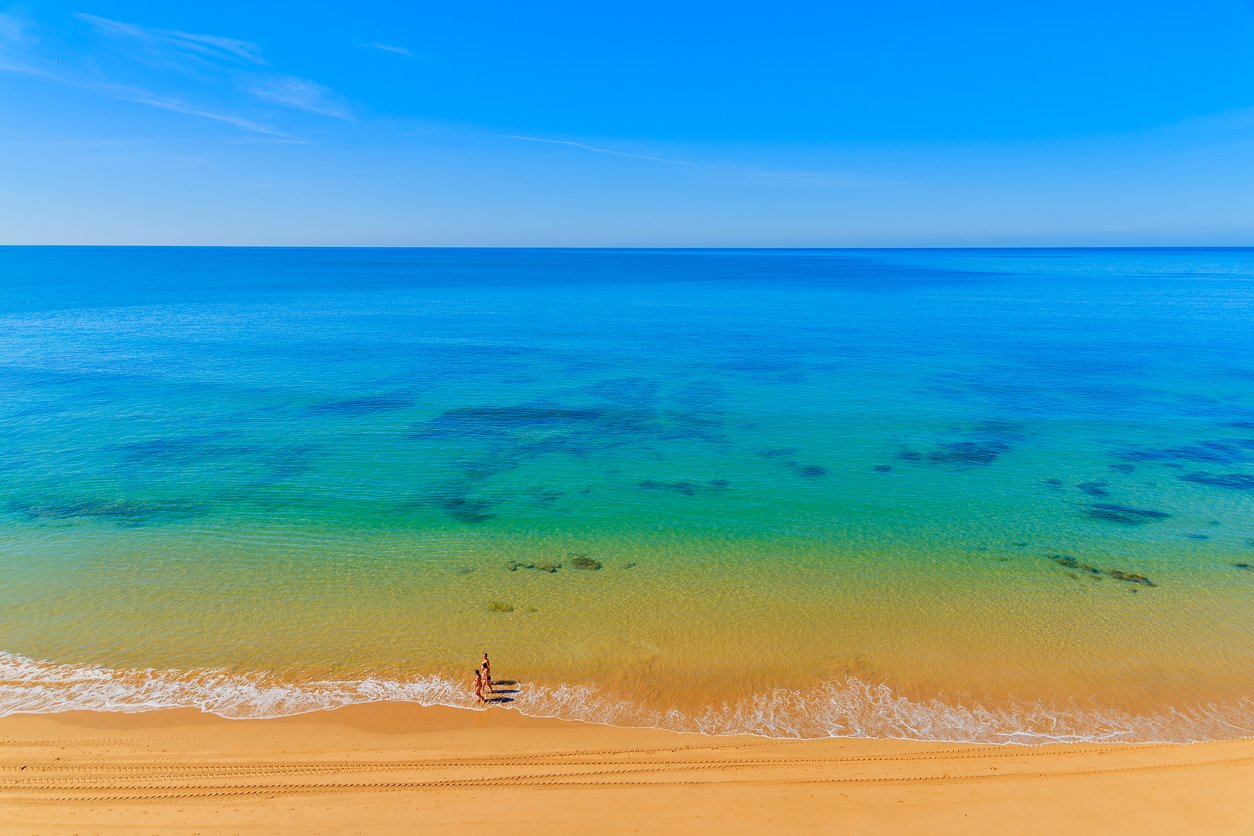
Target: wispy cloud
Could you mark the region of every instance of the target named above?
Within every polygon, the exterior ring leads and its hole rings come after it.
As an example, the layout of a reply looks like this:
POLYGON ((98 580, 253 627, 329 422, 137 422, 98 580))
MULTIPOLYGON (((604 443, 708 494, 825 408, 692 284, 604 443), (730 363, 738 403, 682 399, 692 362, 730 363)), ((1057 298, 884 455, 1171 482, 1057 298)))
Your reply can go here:
POLYGON ((138 104, 231 125, 244 130, 270 137, 292 140, 291 136, 252 119, 224 109, 192 103, 177 97, 165 97, 143 88, 114 83, 105 79, 70 75, 48 66, 24 65, 6 65, 0 59, 0 70, 23 74, 51 84, 87 91, 117 100, 138 104))
POLYGON ((264 138, 293 141, 291 134, 269 127, 264 119, 248 113, 263 105, 277 105, 286 109, 344 120, 353 119, 348 104, 331 89, 312 80, 274 72, 257 44, 236 38, 146 26, 86 13, 75 15, 108 51, 115 61, 102 70, 101 56, 53 55, 46 49, 32 49, 35 42, 24 23, 13 15, 0 13, 0 71, 24 74, 54 84, 90 91, 99 95, 227 124, 264 138))
POLYGON ((246 90, 256 97, 290 108, 319 115, 351 121, 352 115, 348 109, 330 89, 310 80, 291 76, 267 76, 256 79, 246 90))
MULTIPOLYGON (((38 40, 30 34, 28 26, 11 14, 0 14, 0 71, 27 76, 48 84, 85 91, 108 98, 221 123, 273 140, 291 141, 295 138, 256 119, 226 107, 194 101, 183 95, 155 91, 145 85, 121 83, 100 73, 91 62, 53 60, 40 54, 43 50, 34 49, 38 40)), ((163 30, 151 30, 88 15, 79 15, 95 28, 174 45, 179 49, 218 60, 225 56, 244 59, 254 65, 261 60, 255 46, 242 41, 163 30)))
POLYGON ((239 60, 262 66, 269 66, 258 46, 250 42, 232 38, 142 26, 84 13, 75 15, 102 34, 132 38, 152 44, 168 47, 182 52, 214 59, 232 61, 239 60))
POLYGON ((368 45, 370 48, 400 55, 407 57, 414 57, 413 52, 405 47, 378 42, 374 42, 368 45))
POLYGON ((15 45, 23 45, 33 43, 34 38, 28 31, 27 26, 18 18, 12 14, 0 13, 0 44, 15 45))
POLYGON ((577 141, 512 134, 491 134, 495 136, 511 140, 567 146, 594 153, 682 166, 696 166, 697 164, 689 161, 672 159, 600 147, 577 141))

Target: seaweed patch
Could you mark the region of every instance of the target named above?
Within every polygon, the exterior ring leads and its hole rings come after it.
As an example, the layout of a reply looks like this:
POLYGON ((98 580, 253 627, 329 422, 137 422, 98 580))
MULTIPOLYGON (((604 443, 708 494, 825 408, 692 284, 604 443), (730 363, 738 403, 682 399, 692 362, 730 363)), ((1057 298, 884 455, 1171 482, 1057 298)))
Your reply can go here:
POLYGON ((1165 461, 1185 461, 1216 464, 1238 464, 1254 460, 1254 439, 1229 439, 1225 440, 1203 440, 1180 446, 1165 448, 1153 448, 1134 446, 1124 447, 1111 452, 1114 456, 1126 462, 1165 461))
POLYGON ((898 453, 898 459, 904 461, 919 462, 962 469, 990 465, 1024 439, 1025 435, 1023 425, 1018 422, 998 419, 989 419, 975 422, 964 428, 958 428, 943 434, 934 447, 926 453, 907 448, 898 453))
POLYGON ((425 496, 417 500, 405 503, 404 508, 415 508, 434 507, 439 509, 455 520, 468 524, 480 524, 492 519, 496 516, 491 510, 499 503, 479 496, 474 496, 467 485, 453 483, 436 486, 425 496))
POLYGON ((117 525, 133 527, 184 520, 204 513, 207 507, 202 503, 183 500, 57 500, 46 502, 11 502, 9 508, 31 520, 73 520, 80 519, 112 522, 117 525))
POLYGON ((1149 509, 1142 509, 1110 503, 1095 503, 1090 505, 1085 514, 1091 518, 1124 525, 1141 525, 1152 521, 1164 519, 1170 516, 1167 512, 1149 509))
POLYGON ((785 467, 803 477, 808 478, 816 478, 824 476, 827 472, 826 468, 818 465, 804 465, 792 460, 784 462, 785 467))
POLYGON ((1203 472, 1192 472, 1178 476, 1181 480, 1210 486, 1235 490, 1254 490, 1254 475, 1242 473, 1214 474, 1203 472))
POLYGON ((712 479, 705 482, 679 481, 670 482, 650 479, 639 481, 636 485, 645 489, 671 492, 693 497, 699 493, 716 494, 724 491, 732 484, 726 479, 712 479))
POLYGON ((1001 455, 1011 449, 1009 444, 998 441, 960 441, 941 444, 927 454, 927 461, 936 464, 953 464, 984 465, 991 464, 1001 455))

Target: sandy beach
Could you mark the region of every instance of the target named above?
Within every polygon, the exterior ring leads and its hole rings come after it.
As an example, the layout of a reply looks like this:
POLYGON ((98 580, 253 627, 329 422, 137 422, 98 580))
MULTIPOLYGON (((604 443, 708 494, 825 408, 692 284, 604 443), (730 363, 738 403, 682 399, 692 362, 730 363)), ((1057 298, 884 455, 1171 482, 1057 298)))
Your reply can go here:
POLYGON ((76 712, 0 719, 0 831, 6 833, 415 832, 477 833, 506 827, 511 833, 546 833, 555 827, 585 826, 611 833, 695 831, 727 834, 768 832, 1241 833, 1254 832, 1254 740, 1181 746, 1089 744, 1002 747, 873 740, 784 741, 743 736, 709 737, 532 719, 502 708, 478 712, 379 703, 287 718, 249 721, 226 720, 191 710, 128 714, 76 712))

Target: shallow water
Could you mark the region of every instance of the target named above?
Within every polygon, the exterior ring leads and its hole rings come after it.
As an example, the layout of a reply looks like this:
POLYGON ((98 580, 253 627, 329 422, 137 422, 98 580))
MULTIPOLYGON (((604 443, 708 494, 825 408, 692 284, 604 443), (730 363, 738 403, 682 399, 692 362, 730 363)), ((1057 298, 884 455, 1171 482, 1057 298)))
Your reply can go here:
POLYGON ((129 709, 191 703, 241 717, 386 697, 461 704, 478 651, 492 649, 498 673, 525 680, 514 705, 530 713, 701 730, 1026 741, 1046 738, 1199 739, 1249 735, 1254 723, 1254 250, 754 251, 335 250, 0 248, 0 562, 0 713, 92 705, 129 709))

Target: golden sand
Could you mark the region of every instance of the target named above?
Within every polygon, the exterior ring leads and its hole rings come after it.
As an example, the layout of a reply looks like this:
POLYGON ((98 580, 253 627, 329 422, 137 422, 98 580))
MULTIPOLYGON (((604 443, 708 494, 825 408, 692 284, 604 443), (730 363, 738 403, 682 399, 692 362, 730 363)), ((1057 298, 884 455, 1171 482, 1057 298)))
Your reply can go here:
POLYGON ((548 833, 584 830, 599 833, 717 832, 723 834, 778 832, 919 833, 1254 833, 1254 740, 1190 745, 1063 744, 1040 747, 1001 747, 873 740, 783 741, 742 736, 710 737, 532 719, 501 708, 475 711, 378 704, 270 720, 230 721, 186 709, 128 715, 80 712, 0 718, 0 833, 415 833, 548 833))

